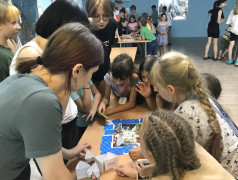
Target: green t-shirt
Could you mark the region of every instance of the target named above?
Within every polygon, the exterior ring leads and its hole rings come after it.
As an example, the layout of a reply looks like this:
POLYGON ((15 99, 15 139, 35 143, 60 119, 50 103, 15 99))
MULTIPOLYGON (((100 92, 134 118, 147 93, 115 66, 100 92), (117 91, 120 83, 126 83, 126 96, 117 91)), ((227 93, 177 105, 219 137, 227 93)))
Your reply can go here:
POLYGON ((60 102, 55 94, 40 77, 32 74, 17 74, 9 77, 0 84, 0 152, 0 173, 1 179, 14 179, 20 174, 27 165, 30 158, 42 157, 54 154, 60 151, 62 147, 61 142, 61 131, 62 109, 60 102))
POLYGON ((151 31, 146 27, 142 27, 140 31, 140 35, 145 37, 146 40, 150 40, 148 41, 151 42, 156 39, 155 35, 151 32, 153 31, 151 31))
POLYGON ((1 45, 0 46, 0 82, 2 81, 9 76, 9 69, 12 59, 14 55, 10 48, 5 47, 1 45))

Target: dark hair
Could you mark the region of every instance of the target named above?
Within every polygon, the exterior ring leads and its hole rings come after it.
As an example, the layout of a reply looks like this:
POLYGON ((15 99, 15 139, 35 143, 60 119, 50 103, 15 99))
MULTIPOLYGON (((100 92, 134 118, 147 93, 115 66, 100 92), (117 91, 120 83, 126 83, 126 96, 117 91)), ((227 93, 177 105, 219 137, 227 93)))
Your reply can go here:
POLYGON ((99 5, 101 5, 105 14, 103 14, 111 17, 113 17, 114 16, 113 11, 115 6, 113 6, 113 4, 112 0, 87 0, 86 3, 86 10, 88 14, 89 17, 93 17, 95 14, 99 5))
POLYGON ((166 13, 162 13, 161 15, 161 19, 162 21, 162 17, 165 15, 166 16, 166 20, 167 22, 167 17, 166 13))
MULTIPOLYGON (((68 23, 63 26, 57 29, 52 35, 49 39, 46 47, 41 57, 42 65, 52 74, 56 74, 63 73, 67 74, 67 79, 66 90, 70 91, 72 72, 72 68, 77 64, 81 63, 86 71, 87 71, 91 68, 99 65, 103 63, 104 51, 101 42, 83 25, 79 23, 68 23)), ((28 73, 33 68, 37 66, 37 62, 36 59, 25 58, 20 60, 16 64, 16 70, 20 73, 28 73)))
POLYGON ((223 3, 227 1, 228 0, 218 0, 217 2, 217 6, 219 6, 223 3))
POLYGON ((130 8, 132 10, 136 10, 136 6, 135 5, 131 5, 130 8))
POLYGON ((147 13, 143 13, 142 16, 142 18, 144 18, 148 19, 148 14, 147 13))
POLYGON ((122 80, 124 80, 129 77, 133 74, 134 65, 132 59, 129 55, 125 54, 119 54, 114 60, 111 66, 111 70, 112 74, 113 77, 118 78, 122 80))
POLYGON ((160 110, 152 113, 147 116, 144 120, 142 125, 143 133, 141 137, 145 145, 145 148, 152 153, 154 159, 156 164, 151 177, 155 177, 159 175, 171 175, 173 180, 177 180, 181 179, 187 171, 198 169, 201 165, 199 160, 195 152, 195 146, 193 132, 189 125, 184 119, 170 111, 160 110))
POLYGON ((147 23, 147 19, 143 17, 142 17, 140 21, 142 26, 145 27, 147 23))
POLYGON ((140 72, 144 70, 147 71, 149 73, 151 70, 153 66, 153 64, 159 59, 157 57, 149 56, 143 61, 142 62, 140 65, 139 69, 139 73, 142 73, 140 72))
POLYGON ((129 18, 129 23, 131 23, 131 18, 135 19, 135 23, 136 21, 136 19, 134 15, 131 15, 129 18))
POLYGON ((215 75, 208 73, 202 73, 202 75, 204 78, 206 82, 207 87, 211 95, 216 99, 218 99, 219 95, 220 96, 222 89, 221 84, 219 80, 215 75))
POLYGON ((151 6, 152 10, 153 9, 157 7, 154 5, 151 6))
POLYGON ((167 6, 163 6, 162 11, 163 9, 166 13, 167 9, 167 6))
POLYGON ((58 0, 54 2, 46 9, 37 22, 35 30, 37 34, 44 38, 47 38, 52 34, 60 27, 65 24, 71 22, 79 22, 85 25, 89 24, 88 18, 85 12, 80 8, 76 2, 69 0, 58 0))
POLYGON ((125 8, 124 10, 123 8, 119 10, 119 13, 125 13, 125 8))

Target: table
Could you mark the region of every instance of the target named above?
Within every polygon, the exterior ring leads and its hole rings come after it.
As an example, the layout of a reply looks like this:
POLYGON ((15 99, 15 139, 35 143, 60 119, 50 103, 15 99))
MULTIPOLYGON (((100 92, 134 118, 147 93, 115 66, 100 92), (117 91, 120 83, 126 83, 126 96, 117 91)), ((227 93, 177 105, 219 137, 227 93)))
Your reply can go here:
POLYGON ((133 61, 134 62, 137 50, 137 47, 122 47, 120 48, 113 48, 111 49, 110 58, 111 63, 112 63, 116 56, 121 54, 124 53, 128 54, 132 59, 133 61))
MULTIPOLYGON (((94 122, 88 126, 88 127, 85 132, 80 141, 81 143, 86 142, 90 143, 92 145, 92 149, 91 151, 98 155, 100 154, 100 145, 102 136, 104 133, 104 126, 106 121, 102 119, 98 120, 94 120, 94 122)), ((118 119, 118 118, 122 119, 139 118, 143 117, 147 114, 149 113, 149 109, 147 108, 145 104, 141 105, 138 105, 134 108, 130 110, 114 114, 109 116, 109 119, 118 119)), ((100 180, 130 180, 132 179, 128 178, 117 176, 116 172, 112 169, 111 169, 101 174, 100 180)), ((67 166, 71 173, 72 177, 76 180, 76 175, 75 168, 79 160, 78 158, 74 158, 74 159, 69 161, 67 165, 67 166)), ((129 155, 125 154, 127 155, 117 155, 117 164, 119 165, 131 161, 129 155)))
POLYGON ((130 43, 144 43, 145 45, 145 58, 147 55, 147 43, 150 41, 146 40, 142 40, 128 39, 122 39, 122 41, 118 41, 118 42, 120 45, 121 48, 123 43, 124 45, 130 43))

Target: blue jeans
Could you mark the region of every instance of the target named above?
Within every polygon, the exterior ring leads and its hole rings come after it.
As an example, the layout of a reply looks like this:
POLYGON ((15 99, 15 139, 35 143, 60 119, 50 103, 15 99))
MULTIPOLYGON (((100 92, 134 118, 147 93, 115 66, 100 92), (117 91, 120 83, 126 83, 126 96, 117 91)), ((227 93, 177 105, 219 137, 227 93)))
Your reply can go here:
POLYGON ((152 52, 152 55, 157 55, 157 40, 156 39, 147 44, 147 55, 150 55, 152 52))

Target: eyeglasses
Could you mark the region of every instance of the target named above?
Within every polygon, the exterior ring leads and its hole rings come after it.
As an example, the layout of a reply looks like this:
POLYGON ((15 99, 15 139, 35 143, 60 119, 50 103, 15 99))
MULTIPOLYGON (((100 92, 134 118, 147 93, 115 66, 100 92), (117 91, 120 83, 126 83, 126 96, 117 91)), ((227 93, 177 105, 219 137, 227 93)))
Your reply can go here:
POLYGON ((92 16, 92 18, 94 22, 99 22, 102 18, 103 20, 104 21, 108 21, 110 17, 111 16, 105 15, 100 16, 102 15, 95 15, 97 16, 92 16))

